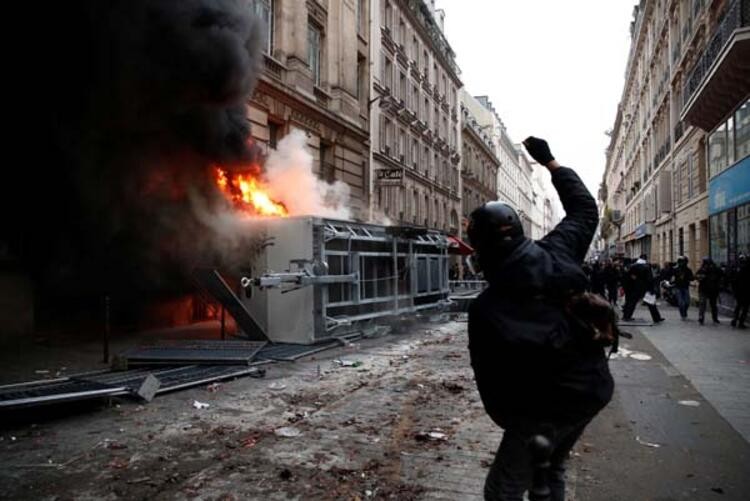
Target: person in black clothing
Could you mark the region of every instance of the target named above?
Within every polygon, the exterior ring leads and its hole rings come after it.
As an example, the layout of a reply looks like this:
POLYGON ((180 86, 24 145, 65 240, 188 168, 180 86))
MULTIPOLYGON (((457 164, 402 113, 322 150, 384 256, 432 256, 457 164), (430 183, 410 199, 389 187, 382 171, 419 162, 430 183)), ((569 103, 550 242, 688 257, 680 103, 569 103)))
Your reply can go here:
POLYGON ((745 322, 747 317, 750 304, 750 260, 746 255, 742 254, 738 258, 737 265, 733 273, 731 282, 736 304, 731 325, 733 327, 746 328, 745 322))
POLYGON ((653 291, 657 299, 661 299, 661 292, 660 281, 661 269, 657 262, 650 264, 651 268, 652 280, 653 281, 652 286, 653 291))
POLYGON ((688 258, 685 256, 680 256, 677 261, 677 264, 673 271, 673 280, 672 280, 680 314, 682 320, 687 320, 687 313, 690 303, 690 295, 689 291, 690 283, 695 279, 692 271, 688 266, 688 258))
MULTIPOLYGON (((639 259, 629 267, 627 274, 628 287, 626 289, 626 302, 623 311, 623 320, 628 321, 633 319, 632 316, 637 305, 643 300, 646 293, 654 294, 654 281, 651 268, 646 259, 647 255, 641 255, 639 259)), ((664 320, 661 316, 655 304, 647 302, 646 304, 649 310, 652 320, 656 325, 664 320)))
POLYGON ((615 264, 611 261, 607 261, 602 272, 602 279, 607 291, 607 298, 612 305, 617 305, 619 282, 619 271, 615 264))
MULTIPOLYGON (((479 392, 485 409, 494 422, 504 429, 503 438, 486 480, 484 493, 487 500, 521 500, 532 482, 532 456, 528 446, 531 437, 541 432, 552 441, 550 484, 553 501, 564 500, 564 464, 569 452, 589 422, 611 399, 614 385, 603 347, 592 335, 591 327, 568 313, 566 300, 585 289, 587 284, 581 265, 598 223, 597 203, 573 170, 559 165, 551 154, 545 140, 529 137, 523 143, 531 156, 551 172, 553 182, 567 215, 549 234, 536 242, 526 237, 516 210, 502 202, 490 202, 474 210, 470 217, 468 235, 489 285, 470 305, 468 327, 470 356, 479 392)), ((605 301, 600 301, 607 310, 612 309, 605 301)))
POLYGON ((714 323, 719 324, 717 301, 720 289, 720 285, 722 277, 722 272, 709 257, 704 257, 701 267, 696 274, 696 278, 699 283, 699 323, 703 325, 705 315, 706 303, 710 303, 712 318, 714 323))
POLYGON ((603 273, 603 269, 598 261, 592 264, 589 278, 590 280, 590 289, 592 293, 598 294, 602 297, 606 299, 604 278, 603 273))

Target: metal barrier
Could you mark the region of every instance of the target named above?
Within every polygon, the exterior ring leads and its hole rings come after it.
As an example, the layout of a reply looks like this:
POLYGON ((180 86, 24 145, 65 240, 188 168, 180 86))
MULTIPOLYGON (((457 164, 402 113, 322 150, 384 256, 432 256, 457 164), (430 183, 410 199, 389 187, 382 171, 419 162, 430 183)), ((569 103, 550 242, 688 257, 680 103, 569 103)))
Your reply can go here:
POLYGON ((448 268, 448 237, 441 232, 411 227, 390 227, 312 217, 293 217, 259 221, 255 229, 268 244, 252 261, 250 274, 242 279, 245 293, 241 299, 271 341, 308 344, 358 330, 363 323, 379 318, 407 314, 430 309, 445 309, 449 303, 448 268))

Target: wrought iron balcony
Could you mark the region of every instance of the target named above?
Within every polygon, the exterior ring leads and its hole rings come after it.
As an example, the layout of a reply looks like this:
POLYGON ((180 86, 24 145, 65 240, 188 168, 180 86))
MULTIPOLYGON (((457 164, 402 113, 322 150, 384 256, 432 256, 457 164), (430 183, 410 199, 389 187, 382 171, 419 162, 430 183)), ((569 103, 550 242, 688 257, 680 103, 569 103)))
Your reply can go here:
POLYGON ((747 94, 748 73, 750 69, 750 27, 750 0, 733 0, 728 6, 723 17, 712 34, 701 55, 689 73, 683 88, 684 104, 681 118, 706 130, 710 130, 747 94))

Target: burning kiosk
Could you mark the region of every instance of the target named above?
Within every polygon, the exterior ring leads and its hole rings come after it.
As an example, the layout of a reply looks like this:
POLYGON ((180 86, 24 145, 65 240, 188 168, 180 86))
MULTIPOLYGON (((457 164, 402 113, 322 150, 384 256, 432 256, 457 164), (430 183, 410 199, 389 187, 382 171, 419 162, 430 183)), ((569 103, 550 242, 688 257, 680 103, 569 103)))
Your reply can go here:
POLYGON ((258 230, 265 243, 252 261, 248 275, 242 279, 243 291, 240 298, 270 341, 309 344, 362 329, 364 325, 383 318, 422 311, 443 309, 449 304, 448 261, 449 239, 441 232, 411 227, 393 227, 336 220, 310 216, 270 218, 257 221, 258 230))

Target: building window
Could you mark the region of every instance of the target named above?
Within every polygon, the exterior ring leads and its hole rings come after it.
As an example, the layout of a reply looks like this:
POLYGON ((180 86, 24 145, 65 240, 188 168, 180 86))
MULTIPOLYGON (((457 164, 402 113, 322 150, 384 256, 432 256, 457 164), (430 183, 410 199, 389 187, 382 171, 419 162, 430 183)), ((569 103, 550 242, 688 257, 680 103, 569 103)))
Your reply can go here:
POLYGON ((735 150, 735 158, 737 161, 741 160, 750 155, 750 101, 748 101, 735 112, 735 138, 734 142, 735 150))
POLYGON ((320 177, 328 183, 333 183, 335 180, 335 167, 333 155, 333 147, 330 145, 321 143, 320 148, 320 177))
POLYGON ((392 87, 393 81, 393 66, 391 61, 389 58, 385 58, 384 69, 384 84, 389 91, 392 87))
POLYGON ((737 248, 736 255, 743 254, 747 256, 750 255, 750 204, 744 204, 744 205, 737 207, 736 222, 736 233, 737 231, 736 242, 737 248))
POLYGON ((268 126, 269 128, 269 144, 270 148, 275 149, 277 145, 278 138, 280 126, 274 122, 269 122, 268 126))
POLYGON ((357 28, 357 34, 364 34, 366 30, 365 29, 366 12, 365 1, 367 0, 356 0, 356 4, 357 28))
MULTIPOLYGON (((727 262, 728 247, 728 241, 727 212, 724 212, 710 217, 710 224, 709 228, 710 236, 710 256, 715 262, 720 264, 727 262)), ((680 230, 680 236, 682 236, 682 230, 680 230)))
POLYGON ((271 54, 272 52, 273 28, 274 28, 273 21, 274 21, 273 14, 273 0, 253 0, 251 5, 254 13, 260 20, 265 30, 264 34, 265 38, 265 45, 264 49, 266 53, 271 54))
POLYGON ((384 17, 385 27, 390 31, 392 31, 392 26, 393 12, 391 4, 389 0, 385 0, 385 8, 384 17))
POLYGON ((363 107, 366 105, 366 100, 363 99, 367 96, 367 91, 368 81, 366 73, 367 65, 366 59, 359 55, 357 63, 357 96, 360 102, 360 106, 363 107))
POLYGON ((308 24, 308 65, 312 71, 315 85, 319 86, 321 82, 321 32, 319 28, 312 24, 308 24))

